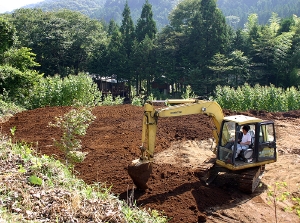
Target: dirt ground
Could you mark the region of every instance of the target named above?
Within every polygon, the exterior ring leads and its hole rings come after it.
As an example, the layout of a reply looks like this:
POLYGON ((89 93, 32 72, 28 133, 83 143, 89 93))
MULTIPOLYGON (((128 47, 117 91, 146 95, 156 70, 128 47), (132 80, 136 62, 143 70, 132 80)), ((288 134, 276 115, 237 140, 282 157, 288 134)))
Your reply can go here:
MULTIPOLYGON (((198 169, 204 161, 213 155, 210 150, 213 143, 211 131, 214 127, 209 118, 203 115, 195 115, 160 119, 158 123, 157 143, 152 175, 148 183, 149 188, 145 192, 134 189, 134 185, 127 173, 127 166, 133 160, 139 158, 140 152, 143 108, 128 105, 110 107, 97 107, 92 110, 97 119, 90 126, 86 136, 82 138, 83 150, 89 153, 83 163, 77 165, 78 177, 83 179, 86 183, 101 182, 112 187, 112 192, 125 200, 136 200, 136 204, 142 208, 149 208, 161 211, 170 218, 170 222, 190 222, 276 222, 274 203, 268 195, 268 185, 274 188, 275 182, 287 182, 288 186, 287 190, 299 197, 300 187, 299 169, 300 165, 300 126, 300 110, 286 113, 273 113, 250 111, 246 114, 274 120, 276 124, 277 138, 277 146, 279 153, 278 162, 266 166, 266 170, 261 184, 254 194, 250 195, 238 191, 235 180, 221 175, 209 186, 204 185, 199 178, 201 174, 198 169)), ((53 155, 59 159, 63 158, 61 152, 53 146, 53 139, 59 139, 61 132, 56 128, 47 126, 49 122, 54 121, 54 117, 62 115, 70 109, 69 107, 47 107, 34 110, 21 112, 12 117, 6 122, 1 124, 3 133, 9 134, 12 127, 16 126, 15 139, 32 142, 37 151, 42 154, 53 155)), ((277 215, 277 222, 300 222, 300 218, 288 211, 284 211, 284 207, 292 205, 287 202, 279 202, 276 207, 277 215)), ((233 112, 224 111, 227 116, 233 112)))

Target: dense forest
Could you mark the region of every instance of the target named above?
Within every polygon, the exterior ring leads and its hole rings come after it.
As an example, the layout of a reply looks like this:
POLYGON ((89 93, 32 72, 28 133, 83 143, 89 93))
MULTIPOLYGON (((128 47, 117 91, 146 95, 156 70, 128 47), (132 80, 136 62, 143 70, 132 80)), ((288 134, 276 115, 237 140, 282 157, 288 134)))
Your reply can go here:
MULTIPOLYGON (((134 22, 128 0, 123 6, 121 24, 111 19, 108 23, 91 18, 79 12, 65 10, 46 12, 40 9, 21 9, 1 16, 0 36, 1 40, 0 53, 0 65, 12 67, 20 71, 32 70, 45 76, 53 76, 58 74, 62 77, 83 72, 88 73, 101 77, 113 77, 118 81, 125 81, 129 88, 135 90, 136 94, 144 90, 145 94, 156 93, 152 87, 152 83, 166 84, 171 86, 171 93, 181 92, 189 85, 197 95, 211 95, 217 85, 237 87, 247 83, 251 85, 260 84, 286 88, 299 85, 300 47, 300 19, 296 16, 281 18, 275 13, 271 14, 267 24, 260 24, 258 14, 249 14, 243 29, 234 30, 229 26, 223 13, 217 6, 215 0, 200 1, 196 0, 183 0, 169 13, 169 24, 159 30, 154 18, 153 7, 148 0, 142 3, 138 1, 141 6, 141 12, 138 19, 134 22)), ((9 74, 2 74, 2 82, 9 74)), ((13 69, 5 72, 18 72, 13 69)))
MULTIPOLYGON (((279 17, 284 18, 292 16, 294 14, 300 17, 300 0, 289 0, 285 1, 275 0, 216 0, 217 5, 221 10, 226 18, 227 22, 234 28, 242 28, 247 21, 249 15, 253 13, 257 13, 259 20, 258 19, 259 24, 266 24, 272 15, 273 12, 278 14, 279 17)), ((117 24, 121 24, 122 18, 122 12, 126 1, 130 8, 132 18, 135 24, 141 13, 142 6, 145 1, 143 0, 44 0, 43 2, 26 6, 30 8, 36 7, 46 11, 50 11, 62 9, 67 9, 80 12, 92 18, 103 20, 108 23, 112 18, 117 24)), ((158 30, 169 24, 169 20, 168 17, 171 12, 181 0, 149 0, 149 2, 152 6, 153 13, 153 17, 156 22, 158 30)))
POLYGON ((39 8, 45 11, 56 11, 62 9, 66 9, 74 11, 77 11, 89 16, 99 9, 99 8, 103 8, 104 4, 105 4, 106 0, 56 0, 45 0, 38 3, 28 5, 23 8, 39 8))
MULTIPOLYGON (((67 9, 80 12, 94 19, 108 23, 113 19, 116 23, 120 25, 122 20, 122 12, 124 8, 126 1, 131 11, 131 16, 135 24, 138 19, 141 13, 142 7, 145 2, 144 0, 86 0, 82 1, 78 0, 75 1, 71 0, 46 0, 39 3, 26 6, 26 8, 39 8, 45 11, 56 11, 62 9, 67 9)), ((152 6, 154 20, 156 21, 158 29, 163 27, 168 24, 168 16, 171 11, 176 5, 180 0, 149 0, 149 2, 152 6)))
POLYGON ((274 11, 279 17, 284 18, 292 16, 294 14, 300 17, 300 0, 288 0, 284 1, 280 0, 218 0, 217 3, 219 8, 221 9, 230 25, 236 28, 242 28, 247 21, 249 14, 255 13, 259 16, 258 24, 267 24, 274 11))

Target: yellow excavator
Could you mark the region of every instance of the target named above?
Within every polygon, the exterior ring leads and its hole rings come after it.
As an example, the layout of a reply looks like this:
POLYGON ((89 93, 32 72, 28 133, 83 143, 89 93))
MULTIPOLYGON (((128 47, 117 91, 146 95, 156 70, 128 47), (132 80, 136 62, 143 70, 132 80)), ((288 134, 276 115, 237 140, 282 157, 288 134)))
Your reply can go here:
POLYGON ((144 108, 142 134, 141 157, 133 161, 128 167, 128 172, 137 188, 144 189, 148 188, 147 183, 152 171, 152 164, 154 155, 158 118, 181 116, 196 114, 205 114, 211 118, 215 126, 213 133, 216 142, 216 146, 213 150, 216 156, 215 161, 208 172, 210 174, 204 178, 207 185, 212 182, 215 177, 220 173, 229 172, 236 174, 239 184, 239 189, 244 192, 252 194, 259 184, 261 178, 265 169, 265 165, 277 161, 276 138, 274 122, 270 120, 266 121, 259 118, 242 115, 236 115, 224 117, 222 109, 218 103, 214 101, 210 101, 193 99, 172 99, 165 102, 172 106, 157 108, 149 101, 145 103, 144 108), (237 148, 242 136, 242 127, 247 125, 251 136, 251 143, 247 149, 242 150, 237 157, 237 148))

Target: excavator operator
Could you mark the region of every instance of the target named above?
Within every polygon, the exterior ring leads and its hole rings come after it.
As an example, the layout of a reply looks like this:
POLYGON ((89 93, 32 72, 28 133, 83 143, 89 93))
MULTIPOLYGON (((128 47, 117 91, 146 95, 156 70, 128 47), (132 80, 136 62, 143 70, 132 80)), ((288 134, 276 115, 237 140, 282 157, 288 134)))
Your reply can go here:
POLYGON ((237 150, 235 158, 237 158, 241 151, 244 150, 248 149, 250 144, 251 144, 251 136, 249 132, 250 128, 250 126, 248 125, 244 125, 242 128, 243 135, 241 140, 242 141, 237 144, 237 150))

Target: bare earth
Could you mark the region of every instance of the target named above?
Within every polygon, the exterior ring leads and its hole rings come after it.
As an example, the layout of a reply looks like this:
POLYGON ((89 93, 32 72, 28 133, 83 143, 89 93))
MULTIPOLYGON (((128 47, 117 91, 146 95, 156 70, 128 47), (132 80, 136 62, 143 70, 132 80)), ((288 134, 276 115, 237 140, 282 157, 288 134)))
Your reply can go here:
MULTIPOLYGON (((195 115, 172 118, 163 118, 159 120, 155 156, 152 175, 148 183, 149 188, 145 192, 136 190, 132 181, 127 173, 127 165, 140 156, 139 149, 141 137, 143 108, 129 105, 110 107, 97 107, 92 110, 97 119, 89 127, 87 135, 82 138, 83 150, 89 153, 83 163, 77 165, 78 176, 88 183, 101 182, 112 187, 112 192, 122 199, 127 200, 131 194, 141 208, 149 208, 161 211, 170 218, 170 222, 185 222, 189 223, 200 222, 276 222, 275 213, 275 208, 272 197, 268 196, 268 186, 274 187, 276 182, 286 182, 288 186, 286 190, 299 197, 300 193, 300 133, 300 110, 286 113, 273 113, 250 111, 244 114, 275 120, 277 135, 277 146, 279 153, 278 162, 266 166, 266 170, 261 184, 254 194, 250 195, 238 192, 235 179, 221 175, 208 187, 200 181, 201 171, 201 164, 214 156, 210 150, 213 144, 212 133, 213 125, 209 118, 203 115, 195 115)), ((56 128, 47 126, 49 122, 54 121, 54 117, 62 115, 71 109, 68 107, 46 107, 17 114, 1 125, 3 133, 9 134, 12 127, 16 126, 15 139, 32 142, 37 151, 42 154, 52 155, 59 159, 63 159, 62 153, 53 146, 53 139, 59 139, 61 132, 56 128)), ((300 218, 295 213, 284 211, 285 207, 291 206, 291 202, 277 202, 277 222, 300 222, 300 218)), ((227 116, 233 112, 224 111, 227 116)))

